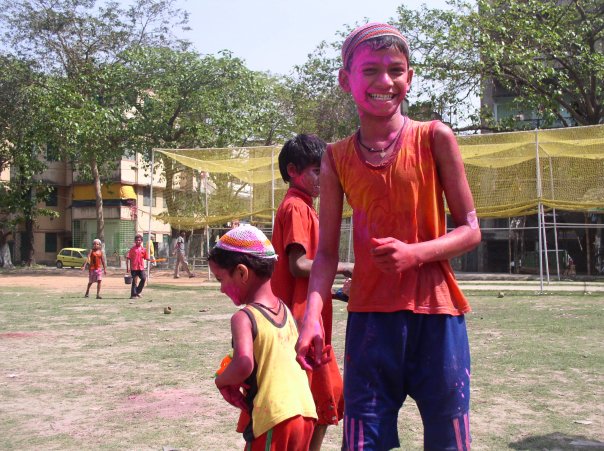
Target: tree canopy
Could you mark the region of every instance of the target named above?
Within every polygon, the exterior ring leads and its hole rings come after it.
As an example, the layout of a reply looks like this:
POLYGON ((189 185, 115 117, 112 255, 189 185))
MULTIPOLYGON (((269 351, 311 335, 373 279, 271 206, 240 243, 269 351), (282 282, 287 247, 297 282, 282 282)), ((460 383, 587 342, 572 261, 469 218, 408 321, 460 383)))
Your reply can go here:
MULTIPOLYGON (((56 212, 39 206, 49 193, 49 187, 34 176, 46 169, 41 156, 46 149, 45 136, 43 132, 45 121, 36 107, 39 103, 41 92, 40 78, 31 62, 1 55, 0 64, 3 70, 0 71, 0 171, 10 168, 12 175, 10 180, 0 185, 0 241, 5 241, 6 231, 11 231, 16 223, 23 222, 30 239, 25 259, 30 265, 33 261, 33 224, 39 215, 55 216, 56 212)), ((6 246, 3 252, 2 264, 8 265, 12 264, 6 246)))
POLYGON ((442 10, 423 7, 416 11, 403 6, 399 7, 396 24, 410 40, 412 49, 412 66, 425 82, 416 94, 428 99, 438 108, 449 109, 458 115, 474 119, 474 127, 485 126, 488 112, 472 111, 472 99, 480 98, 490 82, 498 83, 514 97, 518 107, 537 111, 547 121, 557 120, 564 125, 587 125, 601 123, 604 119, 604 3, 600 0, 571 0, 565 1, 543 0, 451 0, 447 9, 442 10))
MULTIPOLYGON (((130 121, 137 138, 130 143, 143 151, 156 147, 187 148, 203 148, 236 146, 267 145, 282 141, 291 131, 280 80, 248 69, 242 60, 227 52, 216 55, 200 55, 194 52, 150 47, 137 49, 125 55, 125 63, 140 92, 139 99, 131 113, 130 121)), ((194 177, 169 158, 160 157, 165 171, 166 187, 165 197, 170 216, 186 216, 206 210, 199 195, 193 192, 175 191, 173 187, 176 176, 190 178, 194 177)), ((217 190, 231 191, 232 176, 211 174, 212 182, 217 190)))
POLYGON ((59 147, 64 157, 72 161, 83 177, 93 179, 96 194, 97 236, 104 242, 104 221, 101 190, 101 176, 115 165, 123 153, 129 138, 128 119, 125 114, 137 100, 136 86, 132 85, 123 65, 123 54, 129 49, 145 45, 183 47, 187 44, 171 36, 172 27, 186 23, 186 15, 174 7, 175 0, 135 0, 130 6, 122 7, 118 2, 108 1, 100 5, 94 0, 0 0, 0 19, 9 49, 16 57, 35 60, 45 75, 46 94, 39 105, 48 119, 47 140, 59 147))

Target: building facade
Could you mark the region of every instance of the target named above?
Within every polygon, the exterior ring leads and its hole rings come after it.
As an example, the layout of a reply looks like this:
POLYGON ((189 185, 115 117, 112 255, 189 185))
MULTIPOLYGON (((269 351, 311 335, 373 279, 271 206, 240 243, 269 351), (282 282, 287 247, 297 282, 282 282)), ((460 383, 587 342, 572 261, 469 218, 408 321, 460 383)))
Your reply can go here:
MULTIPOLYGON (((156 254, 168 252, 171 236, 171 226, 158 220, 153 217, 167 210, 164 198, 165 183, 156 167, 155 175, 151 178, 149 167, 140 154, 123 157, 109 178, 112 181, 102 184, 105 245, 108 264, 124 266, 124 253, 133 245, 135 233, 143 233, 145 245, 148 241, 150 231, 156 254)), ((36 263, 54 265, 57 253, 64 247, 78 247, 90 249, 92 242, 97 236, 97 226, 95 192, 92 184, 81 182, 78 173, 74 171, 69 162, 46 160, 47 169, 38 177, 51 188, 51 194, 46 202, 39 206, 56 211, 57 218, 38 217, 34 229, 34 253, 36 263)), ((11 243, 12 262, 18 264, 25 260, 28 237, 23 227, 19 226, 11 243)))

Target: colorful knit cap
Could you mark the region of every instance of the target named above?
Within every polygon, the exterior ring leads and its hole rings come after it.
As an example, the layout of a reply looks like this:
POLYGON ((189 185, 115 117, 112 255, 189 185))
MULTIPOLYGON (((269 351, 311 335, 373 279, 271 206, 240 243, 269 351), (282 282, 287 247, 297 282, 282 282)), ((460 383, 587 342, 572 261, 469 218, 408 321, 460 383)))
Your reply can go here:
POLYGON ((230 230, 221 237, 215 247, 225 250, 249 254, 259 258, 272 259, 277 259, 277 256, 271 243, 264 233, 256 227, 249 225, 241 225, 230 230))
POLYGON ((364 42, 375 37, 388 36, 394 36, 402 40, 405 49, 404 52, 408 59, 409 55, 409 47, 406 39, 397 28, 391 25, 382 23, 368 23, 353 30, 346 39, 342 47, 342 61, 345 68, 348 66, 350 58, 357 47, 364 42))

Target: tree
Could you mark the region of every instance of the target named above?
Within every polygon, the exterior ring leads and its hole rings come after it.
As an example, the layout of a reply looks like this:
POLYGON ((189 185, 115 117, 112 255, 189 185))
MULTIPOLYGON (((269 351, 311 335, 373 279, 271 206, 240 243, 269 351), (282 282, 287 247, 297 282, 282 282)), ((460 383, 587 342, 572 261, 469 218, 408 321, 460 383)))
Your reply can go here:
POLYGON ((145 45, 186 46, 171 35, 172 27, 186 23, 187 15, 174 8, 175 0, 137 0, 127 7, 111 1, 98 6, 96 0, 1 0, 0 20, 4 27, 6 42, 10 43, 11 49, 18 57, 36 59, 48 76, 46 106, 49 123, 50 140, 54 141, 81 172, 93 180, 96 194, 97 236, 104 242, 104 222, 101 189, 101 177, 121 158, 129 138, 128 116, 124 114, 138 102, 136 87, 131 84, 122 64, 122 55, 128 49, 145 45))
POLYGON ((40 156, 46 145, 44 134, 40 132, 43 121, 39 110, 41 77, 36 72, 33 64, 0 54, 0 64, 3 69, 0 73, 0 171, 11 168, 11 180, 0 184, 0 254, 3 266, 8 267, 12 265, 7 239, 19 222, 25 223, 27 242, 25 259, 30 266, 34 262, 33 241, 33 224, 39 215, 54 216, 55 212, 38 206, 39 202, 44 200, 48 194, 48 187, 35 176, 43 171, 45 166, 40 156))
MULTIPOLYGON (((283 100, 283 88, 279 80, 268 75, 247 69, 243 61, 235 57, 228 51, 215 56, 211 55, 201 56, 195 52, 146 47, 137 49, 125 55, 125 62, 140 89, 139 99, 134 108, 131 121, 139 140, 136 147, 147 157, 152 147, 187 148, 203 148, 260 145, 270 145, 291 133, 290 116, 283 100)), ((168 215, 174 217, 188 217, 205 210, 205 202, 194 192, 174 189, 176 176, 191 179, 194 175, 168 157, 160 156, 167 183, 164 195, 167 201, 168 215)), ((232 193, 233 177, 225 174, 211 174, 211 182, 219 193, 232 193)), ((223 198, 224 208, 233 207, 237 197, 223 198)))
POLYGON ((451 110, 474 120, 473 128, 489 127, 487 111, 472 111, 471 100, 481 96, 487 82, 494 80, 515 96, 518 106, 539 112, 546 121, 557 119, 565 125, 571 125, 568 116, 579 125, 599 124, 604 120, 604 5, 601 0, 477 0, 473 2, 462 0, 450 0, 448 10, 428 9, 425 5, 416 11, 400 6, 396 24, 409 39, 412 47, 412 63, 417 75, 426 81, 418 94, 438 105, 449 105, 451 110))
POLYGON ((338 81, 338 70, 342 64, 339 56, 331 56, 342 43, 336 42, 329 44, 323 41, 308 57, 307 61, 302 66, 296 66, 294 76, 289 83, 291 94, 291 102, 293 106, 296 130, 301 133, 314 133, 329 142, 338 140, 352 133, 358 126, 358 117, 355 105, 350 95, 341 90, 338 81))

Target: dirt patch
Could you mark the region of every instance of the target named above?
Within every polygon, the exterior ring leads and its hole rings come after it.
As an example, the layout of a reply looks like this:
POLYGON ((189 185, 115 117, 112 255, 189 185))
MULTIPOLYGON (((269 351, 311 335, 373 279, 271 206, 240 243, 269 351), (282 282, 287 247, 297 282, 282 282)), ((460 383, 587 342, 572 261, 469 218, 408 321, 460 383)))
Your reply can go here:
POLYGON ((177 389, 170 389, 172 390, 156 391, 139 395, 129 395, 122 405, 120 410, 134 416, 153 417, 157 417, 171 419, 191 416, 199 413, 203 403, 202 396, 189 390, 177 389))
MULTIPOLYGON (((31 287, 47 289, 63 292, 85 291, 88 281, 88 272, 77 269, 64 268, 60 269, 50 269, 10 271, 0 274, 0 284, 4 287, 31 287)), ((208 280, 207 274, 197 273, 195 278, 182 277, 175 280, 171 271, 163 270, 152 270, 147 286, 160 285, 171 285, 175 287, 196 287, 212 281, 208 280)), ((124 272, 116 269, 109 269, 103 279, 101 287, 102 292, 106 290, 113 292, 118 291, 128 292, 129 286, 124 283, 124 272)), ((96 293, 94 284, 91 289, 91 293, 96 293)))
POLYGON ((17 339, 32 338, 41 336, 42 334, 38 333, 24 332, 8 332, 6 333, 0 333, 0 339, 17 339))

